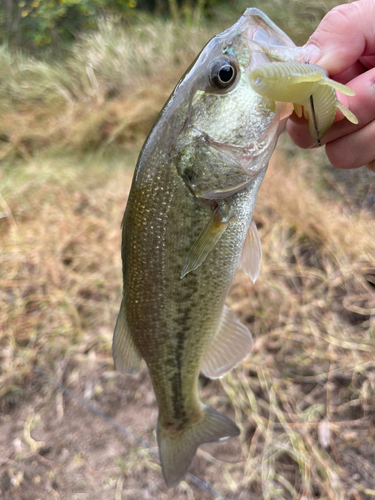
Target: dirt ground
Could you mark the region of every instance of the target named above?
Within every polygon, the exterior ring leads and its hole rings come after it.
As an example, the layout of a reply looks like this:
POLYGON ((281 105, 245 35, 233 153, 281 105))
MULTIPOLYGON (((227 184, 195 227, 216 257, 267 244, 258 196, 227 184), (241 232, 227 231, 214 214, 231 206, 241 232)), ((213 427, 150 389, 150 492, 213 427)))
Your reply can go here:
MULTIPOLYGON (((2 408, 0 420, 0 499, 5 500, 87 500, 188 499, 209 500, 215 498, 246 500, 257 500, 263 498, 261 485, 253 483, 246 488, 236 486, 246 472, 239 439, 215 445, 207 445, 198 451, 191 473, 205 482, 208 488, 196 486, 189 477, 176 488, 168 491, 163 481, 157 458, 152 453, 156 450, 155 431, 157 408, 149 377, 145 367, 134 377, 113 372, 110 365, 93 355, 88 367, 77 371, 73 365, 48 373, 36 368, 28 383, 27 396, 21 403, 2 408), (151 451, 134 440, 130 433, 152 445, 151 451), (218 496, 209 491, 210 483, 224 496, 218 496), (229 463, 231 476, 225 474, 229 463)), ((351 480, 375 489, 374 465, 375 451, 372 443, 375 430, 373 416, 369 415, 364 419, 357 415, 355 406, 347 405, 342 417, 348 419, 349 428, 334 438, 330 451, 351 480), (363 426, 350 425, 350 419, 357 419, 363 426)), ((228 398, 220 382, 201 378, 201 397, 214 403, 215 408, 234 419, 234 414, 228 403, 228 398)), ((331 380, 337 399, 343 397, 348 380, 342 374, 331 380)), ((284 456, 282 468, 291 481, 298 473, 296 463, 284 456)), ((249 443, 254 437, 254 427, 249 421, 244 428, 245 438, 249 443)), ((260 388, 255 391, 260 402, 267 397, 260 388)), ((371 499, 372 495, 350 496, 344 498, 371 499)), ((320 401, 320 395, 314 386, 316 403, 320 401)), ((311 388, 306 386, 304 391, 309 392, 311 388)))
MULTIPOLYGON (((125 377, 101 367, 79 373, 73 393, 78 399, 56 387, 57 379, 46 379, 41 372, 35 373, 29 383, 27 399, 7 414, 0 417, 0 474, 1 480, 0 498, 7 500, 43 500, 58 499, 71 500, 146 499, 157 498, 180 499, 191 498, 207 499, 215 498, 211 493, 194 485, 189 479, 173 490, 168 490, 164 484, 157 459, 144 446, 138 446, 133 438, 125 435, 128 431, 145 440, 155 449, 155 428, 157 417, 157 407, 146 367, 136 377, 125 377), (95 414, 96 409, 106 415, 95 414)), ((218 458, 214 458, 216 446, 206 447, 213 454, 211 463, 201 457, 208 452, 200 451, 191 471, 206 482, 217 482, 215 462, 219 460, 229 461, 238 460, 241 454, 239 442, 232 441, 219 451, 218 458)), ((214 388, 205 388, 206 397, 215 392, 223 392, 218 384, 213 383, 214 388)))

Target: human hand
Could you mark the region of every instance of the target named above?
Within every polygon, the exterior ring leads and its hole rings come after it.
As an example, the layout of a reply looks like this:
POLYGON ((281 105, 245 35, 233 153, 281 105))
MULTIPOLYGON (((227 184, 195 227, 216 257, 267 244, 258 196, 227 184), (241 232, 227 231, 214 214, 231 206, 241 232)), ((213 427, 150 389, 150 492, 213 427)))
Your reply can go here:
MULTIPOLYGON (((326 144, 326 153, 331 163, 338 168, 357 168, 370 163, 370 168, 375 170, 375 0, 359 0, 349 4, 341 5, 331 10, 323 19, 317 29, 307 42, 306 46, 310 55, 310 62, 324 67, 328 72, 331 78, 352 88, 355 92, 355 97, 348 97, 338 93, 339 100, 355 114, 359 121, 358 125, 354 125, 344 118, 339 110, 336 116, 335 122, 322 140, 322 144, 326 144)), ((293 141, 299 146, 304 148, 311 147, 312 140, 309 134, 307 121, 293 114, 287 125, 287 129, 293 141)))

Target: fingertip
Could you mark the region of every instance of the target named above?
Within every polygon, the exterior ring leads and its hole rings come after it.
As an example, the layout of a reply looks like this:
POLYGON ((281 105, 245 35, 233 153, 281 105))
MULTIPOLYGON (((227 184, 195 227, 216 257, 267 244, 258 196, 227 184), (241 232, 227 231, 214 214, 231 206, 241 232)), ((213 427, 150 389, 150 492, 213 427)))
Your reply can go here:
POLYGON ((336 168, 344 170, 356 168, 354 167, 358 166, 354 164, 351 158, 350 151, 345 154, 342 153, 342 148, 338 148, 338 141, 333 141, 330 143, 326 144, 325 152, 328 159, 331 164, 336 168))
MULTIPOLYGON (((371 162, 374 158, 373 139, 375 136, 375 121, 372 121, 365 126, 344 135, 340 134, 337 138, 332 140, 326 144, 326 154, 329 160, 334 167, 342 169, 351 169, 358 168, 371 162)), ((338 124, 338 129, 341 129, 338 124)))
POLYGON ((312 139, 309 133, 308 122, 303 117, 299 118, 297 116, 294 112, 288 120, 286 125, 286 129, 293 142, 298 146, 304 149, 310 148, 312 143, 312 139))

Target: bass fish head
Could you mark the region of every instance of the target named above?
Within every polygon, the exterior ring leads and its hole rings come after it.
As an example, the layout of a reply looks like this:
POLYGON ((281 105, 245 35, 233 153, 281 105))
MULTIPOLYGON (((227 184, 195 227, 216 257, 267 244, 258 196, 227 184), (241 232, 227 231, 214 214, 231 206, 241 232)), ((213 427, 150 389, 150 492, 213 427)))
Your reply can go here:
POLYGON ((275 145, 280 130, 279 121, 292 111, 292 107, 287 104, 276 104, 266 97, 261 96, 253 90, 250 84, 249 75, 257 66, 271 61, 267 48, 293 50, 295 46, 291 40, 259 10, 253 8, 247 10, 237 23, 211 40, 202 51, 177 87, 176 91, 189 88, 189 105, 183 132, 190 131, 190 136, 198 134, 204 137, 209 144, 236 157, 248 173, 256 173, 266 165, 275 145))

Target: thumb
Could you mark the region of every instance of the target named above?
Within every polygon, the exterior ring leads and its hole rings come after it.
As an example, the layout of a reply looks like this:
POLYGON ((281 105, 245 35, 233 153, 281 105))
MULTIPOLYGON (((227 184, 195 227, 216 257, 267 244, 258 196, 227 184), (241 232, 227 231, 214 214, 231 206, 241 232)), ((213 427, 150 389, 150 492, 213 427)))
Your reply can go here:
POLYGON ((310 62, 317 63, 325 68, 332 75, 338 74, 343 72, 349 68, 362 56, 367 56, 375 54, 375 4, 374 0, 359 0, 349 4, 340 5, 332 9, 323 19, 317 29, 309 39, 306 45, 306 48, 310 56, 310 62))

